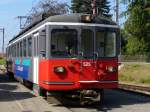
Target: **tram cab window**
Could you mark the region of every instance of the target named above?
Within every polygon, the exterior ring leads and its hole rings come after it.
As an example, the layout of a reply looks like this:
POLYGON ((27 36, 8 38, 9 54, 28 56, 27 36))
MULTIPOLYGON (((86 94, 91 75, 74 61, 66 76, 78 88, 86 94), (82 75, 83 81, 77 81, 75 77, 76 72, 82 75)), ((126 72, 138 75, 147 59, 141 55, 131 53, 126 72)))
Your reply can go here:
POLYGON ((67 57, 67 58, 76 56, 77 54, 77 32, 76 30, 56 29, 54 31, 53 29, 51 36, 52 34, 51 41, 51 52, 52 56, 57 57, 67 57))
POLYGON ((96 48, 99 55, 99 57, 115 57, 116 55, 116 33, 114 32, 109 32, 100 31, 96 32, 96 48))

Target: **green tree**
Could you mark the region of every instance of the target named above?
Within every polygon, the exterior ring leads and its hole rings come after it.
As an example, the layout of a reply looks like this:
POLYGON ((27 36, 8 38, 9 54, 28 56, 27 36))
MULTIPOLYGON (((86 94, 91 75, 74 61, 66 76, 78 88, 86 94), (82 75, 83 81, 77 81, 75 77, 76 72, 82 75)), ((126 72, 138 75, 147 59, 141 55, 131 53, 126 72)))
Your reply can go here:
POLYGON ((128 54, 131 55, 136 55, 134 54, 138 55, 145 54, 146 50, 146 48, 145 41, 143 39, 139 40, 138 38, 129 38, 128 41, 127 46, 126 44, 127 49, 126 49, 128 54))
MULTIPOLYGON (((83 13, 92 14, 93 12, 93 0, 72 0, 71 3, 71 8, 72 12, 77 13, 83 13)), ((109 10, 110 12, 110 6, 108 1, 106 0, 96 0, 96 5, 97 15, 100 15, 106 17, 110 17, 109 10)))
POLYGON ((81 12, 81 6, 83 5, 83 1, 79 0, 72 0, 71 3, 71 11, 72 9, 73 13, 77 13, 81 12))
POLYGON ((125 23, 124 29, 127 35, 128 41, 127 45, 126 46, 126 50, 128 54, 133 54, 131 55, 138 54, 150 54, 150 22, 150 0, 145 1, 141 0, 134 0, 129 4, 128 9, 126 12, 126 14, 128 17, 127 21, 125 23))

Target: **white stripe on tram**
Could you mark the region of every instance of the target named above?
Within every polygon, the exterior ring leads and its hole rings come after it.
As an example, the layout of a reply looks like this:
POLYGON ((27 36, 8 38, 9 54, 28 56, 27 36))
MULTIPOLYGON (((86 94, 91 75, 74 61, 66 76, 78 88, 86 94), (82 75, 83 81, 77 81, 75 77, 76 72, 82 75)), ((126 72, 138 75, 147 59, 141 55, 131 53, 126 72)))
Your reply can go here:
POLYGON ((39 59, 40 58, 36 57, 34 58, 33 59, 33 83, 38 84, 39 84, 39 59))
POLYGON ((79 81, 79 83, 118 83, 118 81, 97 81, 93 80, 95 81, 79 81))
POLYGON ((67 22, 69 23, 65 22, 48 22, 44 24, 35 29, 24 35, 22 37, 17 39, 9 44, 7 45, 10 46, 15 43, 23 39, 24 38, 29 36, 30 35, 43 28, 47 25, 56 25, 56 26, 60 25, 64 25, 77 26, 89 26, 93 27, 91 26, 95 27, 93 26, 100 27, 113 28, 119 28, 119 26, 117 25, 111 25, 99 24, 95 24, 81 23, 73 23, 67 22))

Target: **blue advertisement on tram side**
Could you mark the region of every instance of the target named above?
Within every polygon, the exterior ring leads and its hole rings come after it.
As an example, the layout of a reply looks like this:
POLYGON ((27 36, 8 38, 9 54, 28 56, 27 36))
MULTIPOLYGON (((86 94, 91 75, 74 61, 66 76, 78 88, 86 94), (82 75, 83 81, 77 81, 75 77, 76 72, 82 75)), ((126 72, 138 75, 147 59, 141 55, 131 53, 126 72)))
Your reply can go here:
POLYGON ((30 60, 29 59, 25 59, 21 60, 22 59, 18 59, 15 61, 15 65, 14 72, 15 70, 15 75, 20 77, 24 79, 28 79, 30 68, 30 60))

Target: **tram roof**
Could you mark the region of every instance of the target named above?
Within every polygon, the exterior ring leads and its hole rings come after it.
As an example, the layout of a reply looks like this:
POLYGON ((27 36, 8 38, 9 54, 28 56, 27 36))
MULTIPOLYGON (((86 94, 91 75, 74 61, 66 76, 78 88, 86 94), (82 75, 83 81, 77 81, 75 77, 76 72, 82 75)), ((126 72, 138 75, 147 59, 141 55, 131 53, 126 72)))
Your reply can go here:
MULTIPOLYGON (((82 16, 90 15, 89 16, 91 15, 87 14, 78 14, 78 13, 76 14, 60 15, 51 16, 47 18, 46 19, 42 16, 40 20, 37 21, 32 23, 19 32, 19 34, 17 35, 9 41, 9 43, 18 38, 26 32, 27 32, 31 29, 35 27, 37 27, 47 22, 62 22, 66 23, 64 22, 77 23, 87 23, 82 21, 82 16)), ((115 22, 110 19, 100 16, 96 16, 98 17, 93 17, 91 22, 87 22, 89 23, 100 24, 113 25, 117 25, 115 22)))

